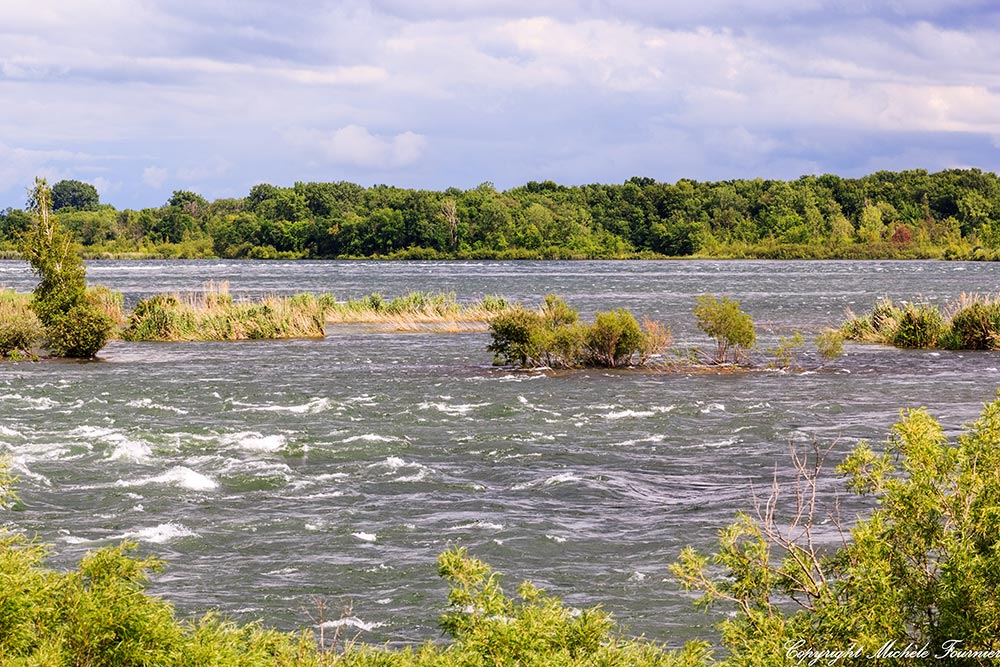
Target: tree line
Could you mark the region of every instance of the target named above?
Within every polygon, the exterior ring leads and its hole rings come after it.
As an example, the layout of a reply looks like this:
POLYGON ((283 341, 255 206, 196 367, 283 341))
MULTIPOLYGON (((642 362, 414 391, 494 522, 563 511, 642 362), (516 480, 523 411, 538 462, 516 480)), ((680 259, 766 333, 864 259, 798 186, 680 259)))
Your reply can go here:
MULTIPOLYGON (((501 192, 488 182, 471 189, 420 190, 381 185, 366 187, 349 182, 295 183, 291 188, 259 183, 244 197, 209 200, 194 192, 178 190, 159 208, 119 210, 101 202, 94 186, 78 181, 61 181, 52 186, 53 210, 91 256, 128 256, 258 258, 607 258, 683 256, 787 258, 902 258, 995 259, 1000 257, 1000 180, 996 174, 975 169, 954 169, 931 173, 924 170, 882 171, 856 179, 832 175, 804 176, 792 181, 755 179, 706 182, 683 179, 671 184, 637 176, 621 184, 560 185, 551 181, 533 182, 501 192)), ((0 212, 0 251, 14 252, 18 235, 30 227, 30 213, 10 208, 0 212)))

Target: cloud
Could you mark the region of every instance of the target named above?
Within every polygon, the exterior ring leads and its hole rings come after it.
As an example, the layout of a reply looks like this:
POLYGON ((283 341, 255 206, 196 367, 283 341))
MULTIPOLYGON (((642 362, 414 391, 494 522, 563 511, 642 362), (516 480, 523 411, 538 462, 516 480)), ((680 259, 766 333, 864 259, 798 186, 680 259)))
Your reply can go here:
POLYGON ((144 169, 142 173, 142 182, 152 189, 158 190, 162 188, 168 177, 168 170, 162 167, 150 166, 144 169))
POLYGON ((421 135, 408 131, 390 137, 371 134, 365 127, 351 124, 330 133, 324 133, 317 130, 296 130, 288 133, 289 140, 300 148, 317 152, 328 162, 372 169, 396 169, 413 164, 421 158, 427 146, 427 140, 421 135))

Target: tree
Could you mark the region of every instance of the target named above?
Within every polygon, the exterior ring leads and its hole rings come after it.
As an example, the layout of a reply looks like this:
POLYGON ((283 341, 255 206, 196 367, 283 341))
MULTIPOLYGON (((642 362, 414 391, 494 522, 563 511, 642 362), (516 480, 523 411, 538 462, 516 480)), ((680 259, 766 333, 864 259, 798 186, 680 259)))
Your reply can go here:
POLYGON ((756 342, 755 328, 751 317, 740 310, 738 302, 725 297, 718 301, 714 295, 704 295, 697 298, 697 304, 694 310, 698 328, 716 341, 716 350, 710 361, 715 364, 740 363, 756 342))
POLYGON ((858 445, 839 468, 852 492, 878 500, 870 514, 846 531, 837 515, 822 517, 817 498, 825 454, 817 449, 812 456, 792 453, 798 480, 791 484, 791 506, 781 507, 782 487, 776 480, 770 498, 721 532, 719 551, 708 558, 688 548, 671 569, 688 588, 702 592, 701 605, 734 604, 737 611, 720 625, 730 665, 792 665, 809 663, 808 651, 854 651, 855 658, 873 655, 888 645, 889 651, 928 646, 928 654, 878 664, 993 664, 1000 651, 1000 611, 995 592, 1000 586, 1000 474, 1000 399, 984 407, 981 417, 956 440, 949 441, 940 425, 923 409, 904 412, 881 455, 872 451, 865 442, 858 445), (840 528, 843 547, 832 548, 828 533, 830 525, 840 528), (993 651, 992 656, 964 656, 958 651, 993 651))
POLYGON ((52 186, 52 208, 54 212, 66 208, 71 207, 77 210, 93 211, 99 207, 99 194, 93 185, 76 180, 62 180, 52 186))
POLYGON ((92 357, 107 341, 114 323, 97 305, 88 301, 84 265, 71 234, 61 227, 52 212, 52 193, 45 179, 36 178, 35 187, 29 190, 28 210, 33 214, 31 226, 20 238, 20 252, 42 279, 34 291, 31 305, 44 328, 44 334, 49 350, 56 355, 83 358, 92 357))

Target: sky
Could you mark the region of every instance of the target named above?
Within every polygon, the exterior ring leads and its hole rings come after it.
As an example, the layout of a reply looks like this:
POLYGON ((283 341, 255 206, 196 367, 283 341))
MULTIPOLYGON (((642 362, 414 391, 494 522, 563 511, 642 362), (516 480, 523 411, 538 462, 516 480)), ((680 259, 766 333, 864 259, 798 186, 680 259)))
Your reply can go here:
POLYGON ((502 190, 536 179, 569 184, 622 182, 635 175, 664 181, 757 178, 793 179, 805 174, 859 176, 881 170, 975 167, 996 172, 1000 158, 1000 1, 996 0, 477 0, 0 0, 0 207, 22 207, 34 176, 92 182, 104 201, 122 209, 163 205, 174 190, 193 190, 210 199, 245 196, 255 183, 290 185, 298 181, 343 181, 430 189, 471 188, 489 180, 502 190))

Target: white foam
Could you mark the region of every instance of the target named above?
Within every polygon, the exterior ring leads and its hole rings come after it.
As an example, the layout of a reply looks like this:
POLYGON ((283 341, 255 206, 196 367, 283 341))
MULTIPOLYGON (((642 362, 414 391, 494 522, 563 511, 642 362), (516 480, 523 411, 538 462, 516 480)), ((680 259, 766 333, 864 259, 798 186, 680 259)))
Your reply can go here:
POLYGON ((535 480, 528 482, 519 483, 513 486, 511 490, 522 490, 534 487, 540 485, 549 486, 564 483, 582 481, 582 478, 571 472, 566 472, 551 476, 542 480, 535 480))
POLYGON ((23 437, 21 433, 5 426, 0 424, 0 436, 9 437, 23 437))
POLYGON ((389 436, 384 436, 377 434, 371 433, 369 434, 357 435, 346 438, 343 442, 348 443, 359 441, 378 442, 389 442, 396 441, 399 439, 397 438, 389 436))
POLYGON ((300 404, 288 406, 276 405, 262 405, 238 402, 234 401, 233 404, 243 407, 247 411, 274 412, 288 412, 302 414, 313 414, 325 411, 333 407, 333 403, 327 397, 313 397, 304 404, 300 404))
POLYGON ((385 623, 377 622, 368 623, 354 616, 324 622, 316 627, 331 628, 352 627, 362 631, 370 631, 376 628, 383 627, 385 623))
POLYGON ((146 542, 157 544, 162 544, 183 537, 189 537, 198 536, 194 532, 181 524, 170 522, 127 532, 120 536, 117 536, 112 539, 135 539, 146 542))
POLYGON ((18 393, 0 395, 0 401, 20 401, 27 404, 31 409, 40 410, 50 409, 56 406, 56 402, 46 397, 32 397, 24 396, 18 393))
POLYGON ((564 543, 568 540, 563 537, 547 534, 546 533, 545 537, 557 543, 564 543))
POLYGON ((645 580, 646 576, 644 573, 636 571, 629 577, 629 581, 639 582, 645 580))
POLYGON ((151 398, 144 398, 127 402, 127 407, 155 409, 173 412, 180 415, 188 414, 188 411, 176 407, 154 403, 151 398))
POLYGON ((490 405, 489 403, 482 403, 460 404, 454 405, 441 402, 423 402, 417 408, 422 410, 435 409, 450 416, 461 416, 467 414, 477 408, 484 407, 490 405))
POLYGON ((358 532, 350 534, 354 537, 360 540, 371 543, 376 541, 377 537, 376 533, 358 532))
POLYGON ((182 466, 176 466, 160 475, 136 480, 120 480, 115 485, 127 487, 151 484, 165 484, 178 486, 192 490, 203 491, 216 489, 219 485, 214 480, 189 468, 182 466))
POLYGON ((107 441, 114 444, 114 449, 108 457, 113 460, 120 460, 140 462, 150 459, 152 453, 150 447, 144 442, 131 440, 120 434, 113 434, 104 439, 107 441))
POLYGON ((256 432, 239 432, 223 436, 222 441, 224 444, 235 445, 247 450, 254 451, 273 452, 281 450, 286 444, 285 436, 281 435, 266 435, 256 432))
POLYGON ((725 405, 720 403, 710 403, 710 404, 700 409, 700 413, 707 414, 713 412, 726 410, 725 405))
POLYGON ((480 530, 486 530, 499 531, 505 529, 503 524, 482 520, 477 520, 469 523, 462 524, 446 529, 448 531, 455 531, 475 529, 480 530))

